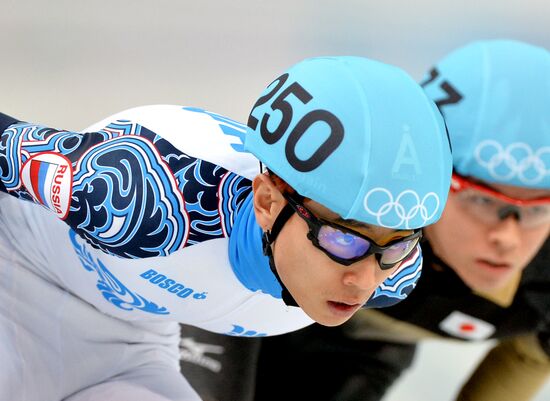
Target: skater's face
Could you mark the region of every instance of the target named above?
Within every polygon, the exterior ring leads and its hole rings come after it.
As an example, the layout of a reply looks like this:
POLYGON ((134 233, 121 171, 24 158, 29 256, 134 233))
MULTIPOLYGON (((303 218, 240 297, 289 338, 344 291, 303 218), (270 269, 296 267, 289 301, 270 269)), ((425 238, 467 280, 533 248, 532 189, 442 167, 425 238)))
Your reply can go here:
MULTIPOLYGON (((419 235, 410 230, 400 231, 377 226, 373 226, 343 219, 337 214, 316 202, 304 199, 303 204, 306 215, 319 221, 329 223, 327 230, 321 230, 321 236, 325 233, 327 238, 312 240, 311 223, 297 213, 293 213, 280 232, 272 246, 272 250, 276 269, 281 279, 300 307, 313 319, 323 325, 332 326, 342 324, 367 302, 377 287, 399 267, 400 262, 386 266, 382 269, 378 259, 387 260, 389 253, 385 256, 367 254, 365 248, 355 244, 348 245, 354 240, 353 232, 362 235, 356 239, 363 241, 365 236, 378 245, 393 244, 403 238, 407 238, 404 249, 401 243, 392 250, 394 255, 397 248, 403 253, 415 249, 419 235), (338 261, 343 257, 347 258, 360 254, 367 256, 347 265, 338 261), (347 233, 341 236, 333 230, 339 226, 347 233), (355 254, 349 256, 350 248, 355 254), (334 261, 334 255, 338 256, 334 261)), ((279 180, 265 175, 259 175, 254 182, 254 200, 257 222, 266 231, 271 229, 275 220, 290 199, 286 194, 291 189, 279 180)), ((303 205, 293 203, 295 208, 303 205)))
MULTIPOLYGON (((475 182, 471 183, 458 181, 457 185, 462 185, 461 189, 451 191, 442 218, 435 224, 425 229, 426 235, 436 255, 455 271, 470 288, 480 291, 489 291, 501 288, 518 276, 540 249, 550 232, 550 191, 513 186, 475 182)), ((459 176, 453 178, 453 182, 465 179, 459 176)))

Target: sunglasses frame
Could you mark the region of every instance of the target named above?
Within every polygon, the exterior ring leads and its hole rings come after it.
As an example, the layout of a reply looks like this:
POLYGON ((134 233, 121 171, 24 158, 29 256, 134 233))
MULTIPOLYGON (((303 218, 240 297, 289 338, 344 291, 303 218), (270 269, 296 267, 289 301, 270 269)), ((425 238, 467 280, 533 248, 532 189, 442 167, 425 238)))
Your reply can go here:
POLYGON ((307 236, 314 246, 322 251, 331 259, 343 265, 347 266, 364 259, 374 254, 376 258, 381 270, 388 270, 407 259, 413 252, 422 237, 422 229, 416 229, 411 235, 394 240, 383 246, 379 245, 369 237, 346 227, 323 219, 316 216, 302 204, 304 198, 299 195, 293 194, 283 193, 283 195, 296 214, 306 222, 309 228, 307 236), (334 255, 320 245, 318 235, 323 225, 327 225, 339 230, 363 239, 369 242, 370 246, 365 254, 351 259, 345 259, 334 255), (383 252, 398 243, 410 240, 417 239, 415 246, 401 259, 391 264, 386 264, 381 261, 383 252))
POLYGON ((451 182, 451 192, 460 192, 467 189, 473 189, 510 204, 521 207, 522 206, 533 206, 542 205, 550 203, 550 197, 546 197, 526 200, 527 199, 519 199, 507 196, 499 192, 494 189, 482 184, 476 183, 463 176, 453 171, 451 182))

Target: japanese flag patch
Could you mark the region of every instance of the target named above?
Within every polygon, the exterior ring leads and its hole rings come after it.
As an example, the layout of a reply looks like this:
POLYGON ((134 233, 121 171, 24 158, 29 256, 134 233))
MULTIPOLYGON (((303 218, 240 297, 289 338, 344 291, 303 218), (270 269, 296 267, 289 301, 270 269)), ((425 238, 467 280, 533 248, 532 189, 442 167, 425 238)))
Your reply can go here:
POLYGON ((495 326, 490 323, 458 311, 454 311, 439 323, 439 329, 453 336, 468 340, 481 340, 489 338, 495 331, 495 326))

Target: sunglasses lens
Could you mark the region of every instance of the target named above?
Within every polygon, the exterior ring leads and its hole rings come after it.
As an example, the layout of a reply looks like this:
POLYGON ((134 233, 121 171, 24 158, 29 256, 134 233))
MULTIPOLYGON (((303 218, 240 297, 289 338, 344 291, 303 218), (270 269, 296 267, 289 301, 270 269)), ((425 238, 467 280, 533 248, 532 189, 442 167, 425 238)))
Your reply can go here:
POLYGON ((498 211, 504 203, 499 201, 495 198, 484 194, 479 191, 468 189, 459 193, 456 198, 463 210, 473 217, 484 223, 491 224, 495 224, 499 222, 498 211))
POLYGON ((380 261, 384 264, 387 265, 395 264, 401 261, 406 258, 418 243, 418 238, 414 238, 412 239, 406 240, 398 242, 383 251, 380 261))
POLYGON ((550 222, 550 205, 546 204, 537 206, 525 207, 519 209, 521 213, 520 218, 520 222, 523 222, 523 226, 527 228, 535 227, 546 224, 550 222))
POLYGON ((352 259, 366 254, 370 248, 370 244, 367 240, 327 225, 322 225, 319 231, 318 238, 319 245, 334 256, 343 259, 352 259))
MULTIPOLYGON (((510 209, 510 204, 489 195, 484 194, 479 191, 473 190, 464 190, 459 193, 456 198, 463 210, 479 221, 488 224, 498 224, 501 220, 503 216, 503 210, 510 209)), ((520 225, 526 228, 531 228, 550 222, 550 204, 540 204, 542 205, 522 206, 513 206, 520 225)))

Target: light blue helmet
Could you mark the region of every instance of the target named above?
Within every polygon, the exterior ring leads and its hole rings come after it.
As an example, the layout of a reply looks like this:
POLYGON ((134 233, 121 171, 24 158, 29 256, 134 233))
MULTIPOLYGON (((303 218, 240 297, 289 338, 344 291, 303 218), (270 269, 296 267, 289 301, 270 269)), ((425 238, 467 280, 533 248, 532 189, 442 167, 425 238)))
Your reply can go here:
POLYGON ((449 142, 441 115, 416 82, 403 71, 395 67, 360 57, 325 57, 308 59, 295 65, 269 85, 255 104, 249 118, 244 147, 303 196, 313 199, 346 219, 353 219, 369 224, 400 229, 420 228, 438 220, 444 208, 449 188, 452 166, 449 142))
POLYGON ((428 96, 436 102, 445 118, 452 144, 454 169, 461 175, 474 177, 490 182, 532 188, 550 188, 550 53, 545 49, 513 40, 491 40, 475 42, 452 52, 433 68, 423 85, 428 96))

